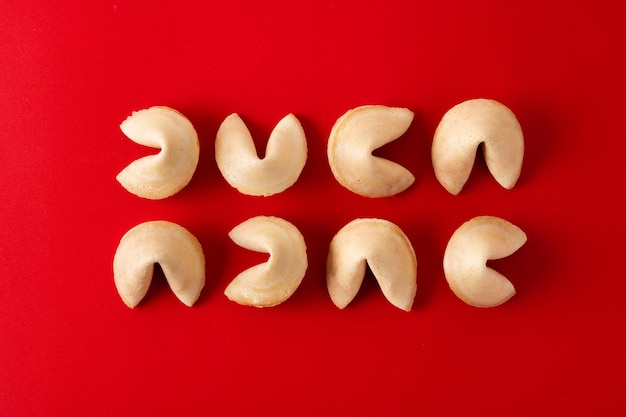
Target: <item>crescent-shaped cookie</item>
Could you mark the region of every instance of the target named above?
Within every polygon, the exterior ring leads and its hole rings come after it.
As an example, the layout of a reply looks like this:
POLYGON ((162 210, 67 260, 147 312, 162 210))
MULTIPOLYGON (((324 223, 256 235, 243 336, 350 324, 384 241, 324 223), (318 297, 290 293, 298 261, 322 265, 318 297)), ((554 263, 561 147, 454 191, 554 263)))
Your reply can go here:
POLYGON ((251 134, 242 119, 236 114, 231 114, 222 123, 217 133, 215 145, 215 158, 220 171, 227 182, 243 194, 255 196, 268 196, 282 192, 293 185, 299 177, 305 165, 307 157, 307 145, 304 131, 298 120, 293 114, 289 114, 279 121, 271 133, 267 145, 265 157, 259 159, 251 134))
POLYGON ((117 175, 118 182, 131 193, 147 199, 164 199, 177 193, 189 183, 196 169, 199 158, 199 143, 197 133, 189 120, 176 110, 163 106, 156 106, 132 113, 120 126, 123 133, 134 142, 146 146, 160 149, 159 153, 143 157, 132 162, 117 175))
POLYGON ((443 264, 445 276, 452 291, 462 300, 470 305, 478 307, 491 307, 499 305, 505 302, 515 294, 515 288, 509 280, 498 272, 486 265, 487 261, 507 257, 519 249, 527 241, 527 236, 520 228, 501 218, 490 216, 478 216, 464 223, 455 231, 449 241, 444 254, 443 264))
POLYGON ((277 305, 288 299, 296 290, 304 277, 308 265, 305 241, 302 235, 294 225, 283 219, 271 216, 258 216, 247 220, 230 231, 229 236, 238 246, 258 252, 269 253, 269 258, 267 262, 256 265, 242 272, 234 278, 225 291, 225 295, 231 300, 243 305, 259 307, 269 307, 277 305))
POLYGON ((170 287, 179 300, 189 307, 196 302, 205 283, 205 260, 202 248, 197 239, 187 230, 181 226, 171 222, 158 220, 142 223, 129 230, 122 238, 115 253, 113 263, 114 281, 119 294, 123 301, 128 307, 133 308, 143 299, 149 288, 153 276, 154 264, 159 263, 170 287))
POLYGON ((417 271, 417 262, 414 250, 408 238, 398 226, 386 220, 370 218, 353 220, 342 228, 333 238, 330 245, 327 262, 327 285, 330 297, 335 305, 342 309, 348 305, 356 295, 362 283, 368 264, 383 293, 390 303, 403 310, 410 311, 417 289, 416 279, 417 271))
POLYGON ((405 108, 389 107, 378 105, 367 105, 350 110, 338 119, 331 131, 327 148, 327 153, 331 171, 340 184, 355 193, 367 197, 388 197, 404 191, 414 182, 415 178, 412 173, 400 165, 387 159, 372 155, 373 151, 398 138, 404 134, 412 122, 414 116, 413 112, 405 108))
POLYGON ((514 113, 508 108, 495 100, 485 99, 474 99, 460 103, 449 110, 442 118, 435 132, 432 147, 432 162, 436 178, 447 191, 454 195, 461 191, 471 173, 477 150, 481 144, 487 168, 499 184, 506 189, 512 189, 520 176, 524 152, 524 139, 521 127, 514 113))

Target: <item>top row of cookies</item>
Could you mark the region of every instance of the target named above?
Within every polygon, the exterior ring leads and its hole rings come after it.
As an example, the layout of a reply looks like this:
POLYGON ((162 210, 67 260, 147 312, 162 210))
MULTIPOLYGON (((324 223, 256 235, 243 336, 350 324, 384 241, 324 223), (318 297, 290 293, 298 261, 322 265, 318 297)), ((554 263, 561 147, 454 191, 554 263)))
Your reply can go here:
MULTIPOLYGON (((521 127, 513 112, 503 104, 491 99, 473 99, 458 104, 446 112, 435 131, 432 146, 432 161, 436 178, 447 191, 455 195, 461 191, 472 170, 477 148, 482 144, 486 165, 497 182, 506 189, 513 188, 520 175, 524 151, 524 140, 521 127)), ((338 119, 331 131, 327 149, 329 163, 333 174, 339 183, 355 193, 365 197, 388 197, 406 190, 414 181, 414 175, 399 164, 371 153, 403 135, 412 123, 414 115, 409 109, 379 105, 367 105, 350 110, 338 119)), ((163 199, 174 195, 189 183, 197 167, 199 156, 199 143, 197 133, 190 121, 178 111, 164 106, 156 106, 135 112, 120 124, 122 132, 135 143, 161 149, 158 154, 146 156, 132 162, 118 174, 117 179, 124 188, 138 196, 150 199, 163 199)), ((280 120, 271 133, 264 158, 259 158, 251 134, 238 114, 231 114, 222 123, 217 133, 215 145, 215 156, 218 167, 227 182, 243 194, 255 196, 268 196, 282 192, 294 184, 301 174, 307 159, 307 145, 304 129, 292 113, 280 120)))

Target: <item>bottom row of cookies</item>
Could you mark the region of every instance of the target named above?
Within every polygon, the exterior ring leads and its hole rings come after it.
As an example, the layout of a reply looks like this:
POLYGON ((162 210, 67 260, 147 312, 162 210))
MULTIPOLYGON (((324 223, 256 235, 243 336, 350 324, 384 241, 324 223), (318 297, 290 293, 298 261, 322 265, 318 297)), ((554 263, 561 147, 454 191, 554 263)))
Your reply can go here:
MULTIPOLYGON (((417 261, 413 246, 403 231, 396 225, 386 220, 373 218, 361 218, 352 221, 339 230, 330 243, 326 269, 327 288, 334 304, 340 308, 346 307, 358 293, 368 265, 388 302, 405 311, 411 310, 417 288, 417 261)), ((172 291, 185 305, 192 306, 199 297, 205 282, 205 259, 201 244, 187 229, 172 222, 159 220, 142 223, 129 230, 121 239, 113 260, 114 281, 119 294, 126 305, 133 308, 141 301, 147 292, 151 282, 155 264, 159 264, 172 291)), ((257 216, 243 222, 230 231, 229 236, 236 244, 246 249, 270 254, 268 260, 243 271, 226 287, 225 294, 229 299, 240 304, 259 307, 275 306, 285 301, 295 292, 305 275, 308 265, 306 246, 303 236, 293 224, 281 218, 269 216, 257 216)), ((492 307, 503 303, 515 294, 515 289, 509 280, 486 264, 488 260, 498 259, 511 255, 526 242, 526 235, 520 228, 501 218, 490 216, 478 216, 464 223, 451 236, 445 251, 443 261, 444 274, 452 291, 467 304, 478 307, 492 307)))

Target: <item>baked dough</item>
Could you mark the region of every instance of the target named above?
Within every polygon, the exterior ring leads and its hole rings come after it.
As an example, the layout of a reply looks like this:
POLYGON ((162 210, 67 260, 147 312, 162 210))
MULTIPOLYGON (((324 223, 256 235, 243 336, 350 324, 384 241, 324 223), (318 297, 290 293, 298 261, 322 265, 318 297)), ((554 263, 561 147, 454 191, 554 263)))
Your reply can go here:
POLYGON ((373 151, 398 138, 404 134, 412 122, 414 116, 413 112, 405 108, 389 107, 378 105, 367 105, 350 110, 338 119, 331 131, 327 148, 327 153, 331 171, 340 184, 355 193, 367 197, 386 197, 394 195, 403 191, 413 184, 415 178, 412 173, 400 165, 387 159, 371 155, 373 151))
POLYGON ((345 308, 355 297, 362 283, 368 264, 383 293, 390 303, 403 310, 410 312, 416 293, 417 260, 412 246, 408 238, 398 226, 386 220, 371 218, 355 219, 346 225, 335 235, 330 244, 327 262, 327 285, 330 297, 335 305, 341 309, 345 308))
POLYGON ((307 145, 304 130, 296 117, 292 114, 287 115, 277 124, 271 133, 268 142, 264 159, 259 159, 251 134, 243 121, 238 114, 231 114, 222 123, 217 133, 215 145, 215 158, 220 171, 227 182, 243 194, 255 196, 268 196, 282 192, 293 185, 299 177, 305 165, 307 157, 307 145))
POLYGON ((191 122, 179 112, 171 108, 163 106, 157 106, 134 112, 120 126, 122 132, 135 143, 161 149, 158 154, 145 156, 132 162, 117 175, 118 182, 131 193, 147 199, 164 199, 177 193, 189 183, 196 169, 199 158, 199 143, 197 134, 191 122))
POLYGON ((478 216, 464 223, 455 231, 449 241, 444 254, 443 264, 445 276, 452 291, 462 300, 470 305, 478 307, 491 307, 499 305, 505 302, 515 294, 515 289, 512 283, 505 277, 486 265, 486 261, 507 257, 519 249, 527 241, 527 236, 520 228, 501 218, 490 216, 478 216))
POLYGON ((508 108, 495 100, 485 99, 473 99, 461 103, 453 107, 444 115, 435 132, 432 147, 432 161, 436 178, 447 191, 455 195, 461 191, 471 173, 478 147, 482 144, 485 161, 490 172, 499 184, 506 189, 512 189, 520 176, 524 152, 524 139, 521 127, 514 113, 508 108))
POLYGON ((122 238, 115 253, 113 263, 114 281, 119 294, 123 301, 128 307, 133 308, 142 300, 147 292, 151 282, 155 263, 160 265, 170 287, 179 300, 188 306, 192 306, 198 298, 205 283, 205 259, 201 245, 195 237, 183 227, 171 222, 158 220, 142 223, 129 230, 122 238))
POLYGON ((308 265, 305 241, 302 235, 294 225, 283 219, 271 216, 258 216, 247 220, 230 231, 229 236, 238 246, 251 250, 270 254, 268 261, 254 266, 240 273, 228 286, 225 291, 225 295, 231 300, 243 305, 259 307, 269 307, 277 305, 285 301, 295 292, 305 275, 308 265))

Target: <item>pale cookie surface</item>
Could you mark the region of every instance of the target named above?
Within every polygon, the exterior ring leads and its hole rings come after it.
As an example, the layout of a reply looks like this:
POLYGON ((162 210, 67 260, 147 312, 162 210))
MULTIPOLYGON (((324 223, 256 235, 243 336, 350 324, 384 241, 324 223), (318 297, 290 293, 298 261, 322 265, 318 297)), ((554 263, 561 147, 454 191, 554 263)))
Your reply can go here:
POLYGON ((192 306, 196 302, 205 283, 205 260, 201 245, 193 235, 183 227, 171 222, 158 220, 142 223, 132 228, 122 237, 115 254, 113 263, 114 281, 120 297, 128 307, 133 308, 143 299, 148 290, 152 279, 155 262, 160 265, 170 287, 178 299, 188 306, 192 306))
POLYGON ((332 173, 341 185, 357 194, 367 197, 386 197, 394 195, 403 191, 413 184, 415 178, 412 173, 400 165, 387 159, 372 155, 373 151, 397 139, 404 134, 412 122, 414 114, 406 108, 388 107, 380 105, 367 105, 350 110, 337 120, 331 131, 327 149, 328 159, 332 173))
POLYGON ((346 225, 335 235, 330 244, 327 262, 327 285, 330 297, 335 305, 343 310, 359 292, 368 264, 384 295, 391 304, 405 311, 410 311, 416 294, 417 260, 412 246, 409 240, 399 227, 388 221, 380 219, 356 219, 346 225))
POLYGON ((491 307, 499 305, 505 302, 515 294, 515 288, 509 280, 498 272, 486 265, 486 261, 507 257, 519 249, 527 241, 527 236, 520 228, 501 218, 490 216, 478 216, 464 223, 455 231, 450 239, 444 254, 443 264, 445 276, 452 291, 462 300, 470 305, 478 307, 491 307))
POLYGON ((499 184, 506 189, 512 189, 520 176, 524 152, 524 139, 521 127, 514 113, 508 108, 495 100, 485 99, 472 99, 456 105, 444 115, 435 132, 432 145, 432 162, 436 177, 443 187, 452 194, 456 195, 461 191, 471 173, 475 160, 477 149, 482 144, 483 152, 487 168, 499 184))
POLYGON ((177 193, 189 183, 196 169, 199 158, 199 143, 197 133, 188 119, 176 110, 163 106, 157 106, 135 112, 119 125, 123 133, 133 142, 146 146, 160 149, 159 153, 143 157, 132 162, 117 175, 118 182, 131 193, 147 199, 164 199, 177 193))
POLYGON ((227 182, 243 194, 255 196, 268 196, 282 192, 293 185, 299 177, 305 165, 307 157, 307 145, 304 130, 296 117, 292 114, 287 115, 278 123, 270 134, 264 158, 259 158, 250 132, 241 118, 236 114, 231 114, 222 123, 217 133, 215 145, 215 158, 220 171, 227 182))
POLYGON ((228 286, 225 291, 225 295, 231 300, 243 305, 259 307, 269 307, 277 305, 285 301, 295 292, 305 275, 308 265, 305 241, 302 235, 294 225, 281 218, 269 216, 258 216, 247 220, 237 226, 229 233, 229 237, 238 245, 249 250, 270 254, 267 262, 256 265, 240 273, 228 286))

